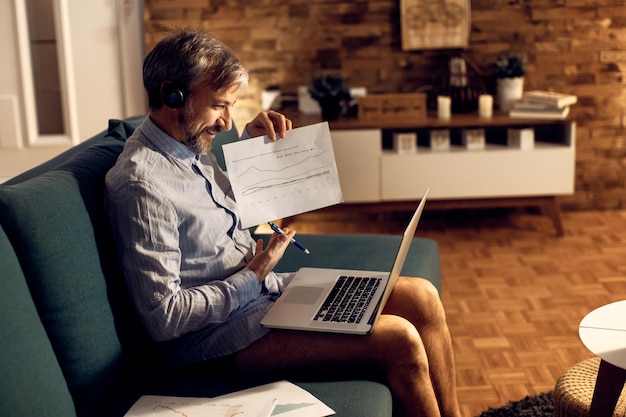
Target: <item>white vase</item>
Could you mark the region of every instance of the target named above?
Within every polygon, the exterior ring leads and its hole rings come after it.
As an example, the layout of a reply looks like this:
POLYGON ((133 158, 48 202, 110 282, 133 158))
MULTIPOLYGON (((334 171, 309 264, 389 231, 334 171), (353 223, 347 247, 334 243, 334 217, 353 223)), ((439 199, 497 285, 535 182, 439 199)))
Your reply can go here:
POLYGON ((509 111, 512 107, 514 102, 522 98, 524 82, 524 77, 518 77, 514 78, 499 78, 497 81, 498 103, 499 109, 502 111, 509 111))

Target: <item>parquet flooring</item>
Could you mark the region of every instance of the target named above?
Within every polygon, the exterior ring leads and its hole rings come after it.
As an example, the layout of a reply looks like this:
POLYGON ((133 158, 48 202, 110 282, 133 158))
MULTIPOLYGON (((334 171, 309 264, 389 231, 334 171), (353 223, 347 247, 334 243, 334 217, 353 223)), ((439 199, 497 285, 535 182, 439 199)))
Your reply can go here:
MULTIPOLYGON (((442 295, 456 352, 458 394, 464 417, 471 417, 490 407, 496 407, 528 395, 551 390, 562 371, 580 361, 593 356, 578 339, 578 323, 588 312, 604 304, 626 298, 626 211, 592 211, 563 213, 565 236, 555 238, 552 223, 545 217, 527 210, 475 210, 425 211, 417 235, 435 239, 440 247, 443 284, 442 295)), ((386 213, 377 215, 354 213, 324 215, 323 211, 297 216, 288 225, 301 233, 401 233, 410 215, 406 212, 386 213)))

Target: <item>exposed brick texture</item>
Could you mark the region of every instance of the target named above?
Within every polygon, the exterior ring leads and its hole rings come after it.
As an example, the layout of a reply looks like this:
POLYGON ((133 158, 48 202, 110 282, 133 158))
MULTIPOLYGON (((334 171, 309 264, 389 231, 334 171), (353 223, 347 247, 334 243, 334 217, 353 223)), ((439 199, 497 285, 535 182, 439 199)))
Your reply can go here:
MULTIPOLYGON (((338 70, 348 75, 352 86, 366 86, 369 92, 410 92, 420 89, 437 89, 442 81, 442 65, 453 50, 402 51, 399 0, 391 0, 146 0, 146 45, 148 50, 173 27, 196 27, 210 32, 234 49, 248 66, 252 76, 250 90, 237 102, 235 121, 240 126, 259 111, 261 90, 277 84, 284 93, 295 93, 298 85, 306 85, 312 75, 322 70, 338 70)), ((497 55, 510 51, 526 53, 530 61, 524 89, 547 89, 576 94, 580 100, 572 107, 571 116, 577 123, 576 193, 560 199, 563 209, 626 209, 626 0, 472 0, 470 47, 465 52, 477 66, 489 91, 495 93, 490 75, 490 65, 497 55)))

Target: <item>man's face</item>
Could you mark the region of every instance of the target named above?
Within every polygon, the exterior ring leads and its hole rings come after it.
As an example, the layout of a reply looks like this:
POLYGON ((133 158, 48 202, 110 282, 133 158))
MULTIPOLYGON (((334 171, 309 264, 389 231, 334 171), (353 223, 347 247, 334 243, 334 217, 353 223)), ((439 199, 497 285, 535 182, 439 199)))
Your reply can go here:
POLYGON ((195 89, 189 100, 182 109, 179 115, 178 123, 184 138, 184 142, 195 154, 203 154, 209 152, 216 134, 224 130, 230 130, 232 126, 231 109, 235 102, 239 91, 239 86, 237 85, 216 92, 205 86, 200 86, 195 89))

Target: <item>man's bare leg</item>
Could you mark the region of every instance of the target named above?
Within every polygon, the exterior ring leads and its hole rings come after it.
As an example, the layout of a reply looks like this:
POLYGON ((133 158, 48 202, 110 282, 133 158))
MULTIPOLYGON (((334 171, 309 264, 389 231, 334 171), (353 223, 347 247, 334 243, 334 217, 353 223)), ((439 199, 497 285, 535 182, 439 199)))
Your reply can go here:
POLYGON ((449 375, 454 375, 454 365, 448 363, 450 355, 435 352, 434 366, 450 365, 451 369, 431 369, 428 352, 445 347, 449 340, 445 319, 440 323, 443 312, 435 311, 442 307, 431 300, 433 296, 438 299, 438 294, 426 280, 418 280, 408 283, 403 279, 396 288, 372 334, 365 336, 353 336, 336 334, 289 331, 273 331, 236 355, 236 367, 243 372, 301 372, 325 370, 335 372, 339 369, 358 369, 365 366, 379 370, 385 374, 394 397, 395 413, 405 416, 440 416, 437 394, 446 395, 452 389, 452 398, 439 399, 442 410, 450 410, 450 417, 459 417, 454 389, 454 377, 450 380, 452 388, 444 387, 449 375), (424 342, 441 337, 444 341, 438 343, 436 348, 426 348, 424 342), (418 330, 418 326, 426 330, 427 340, 423 339, 418 330), (389 311, 406 314, 408 318, 388 313, 389 311), (408 300, 419 293, 416 301, 408 300), (397 306, 406 302, 406 306, 397 306), (438 329, 443 324, 444 329, 438 329))
POLYGON ((456 390, 456 369, 451 337, 446 322, 445 312, 439 295, 435 287, 429 282, 420 278, 408 278, 399 280, 383 313, 397 315, 407 319, 415 326, 422 339, 430 368, 430 377, 443 415, 447 417, 461 417, 456 390))

